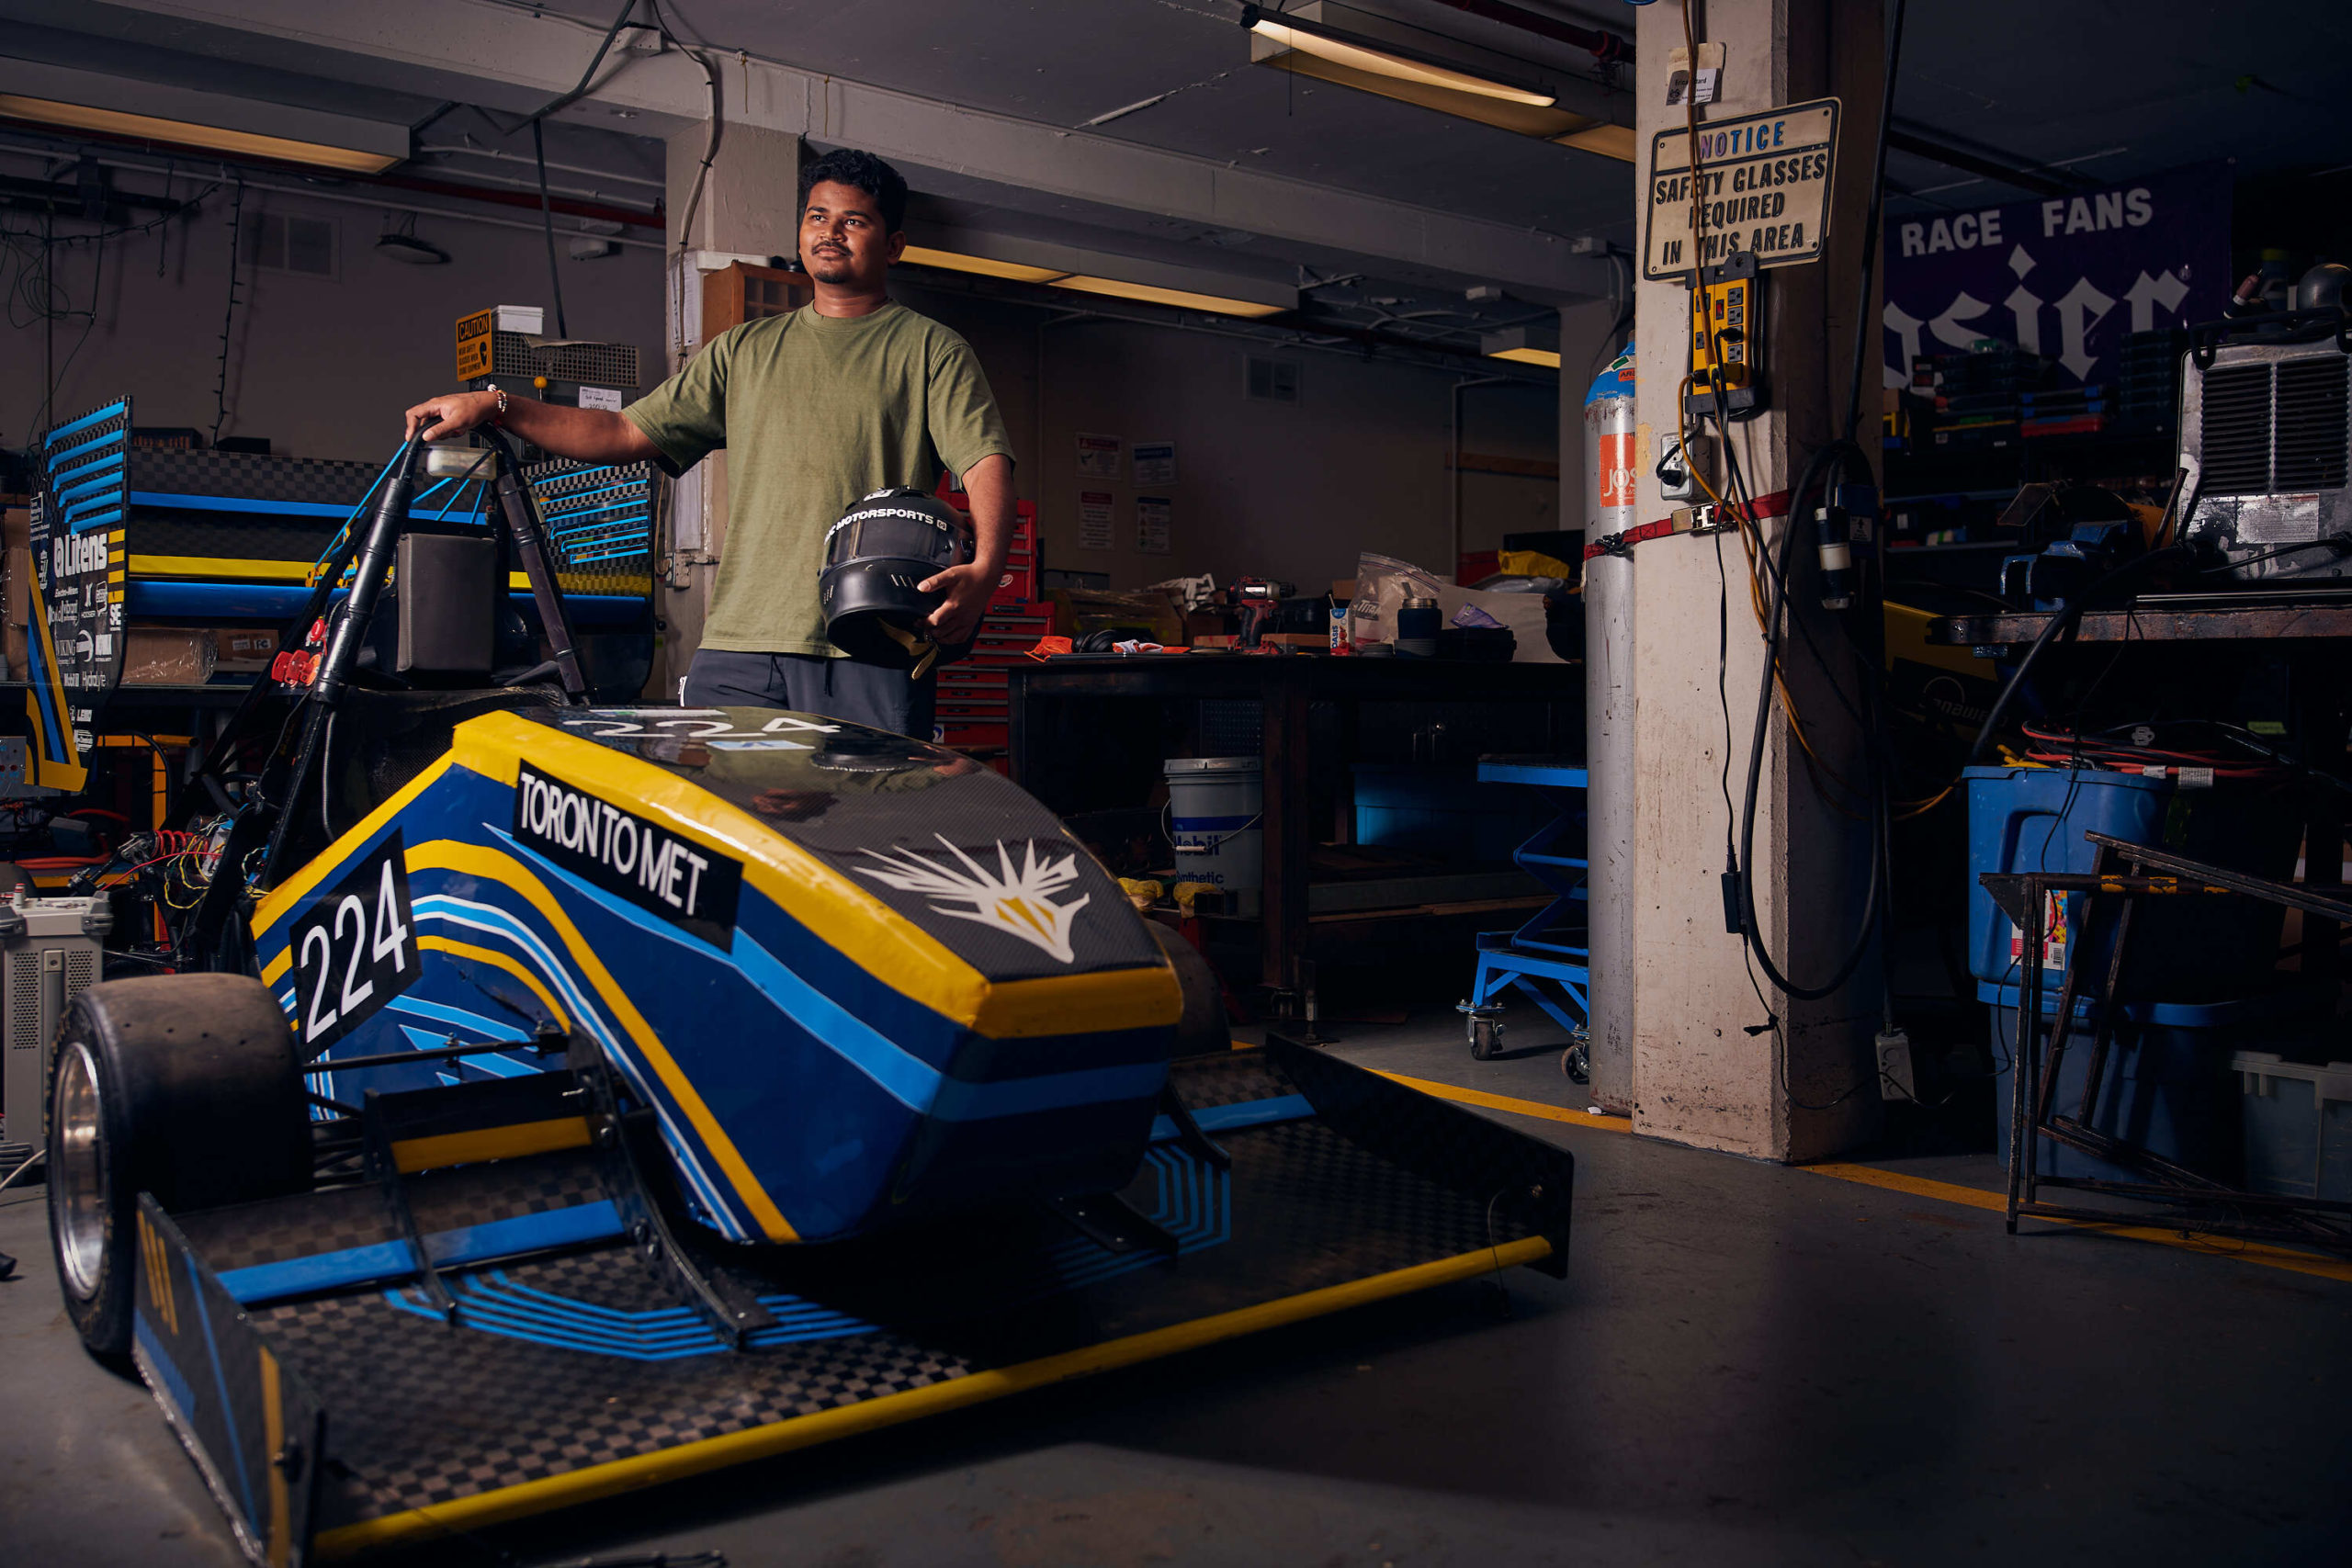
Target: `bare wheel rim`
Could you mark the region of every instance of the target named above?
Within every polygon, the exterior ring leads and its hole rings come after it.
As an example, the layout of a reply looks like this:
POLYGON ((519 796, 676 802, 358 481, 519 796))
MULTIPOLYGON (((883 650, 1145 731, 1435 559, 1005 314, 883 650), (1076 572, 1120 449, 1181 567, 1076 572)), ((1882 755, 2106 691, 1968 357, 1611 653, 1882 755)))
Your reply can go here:
POLYGON ((57 1134, 57 1156, 48 1179, 56 1184, 57 1247, 67 1286, 77 1298, 86 1300, 96 1293, 103 1270, 108 1214, 105 1163, 101 1144, 101 1102, 95 1066, 85 1043, 68 1041, 59 1066, 52 1123, 57 1134))

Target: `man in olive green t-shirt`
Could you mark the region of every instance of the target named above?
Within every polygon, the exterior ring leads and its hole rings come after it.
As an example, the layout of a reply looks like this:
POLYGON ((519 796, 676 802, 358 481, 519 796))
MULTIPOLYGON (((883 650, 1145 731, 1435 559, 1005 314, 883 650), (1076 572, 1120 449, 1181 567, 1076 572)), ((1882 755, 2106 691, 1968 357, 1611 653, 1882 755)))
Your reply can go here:
POLYGON ((1012 448, 985 377, 968 344, 954 332, 890 300, 883 290, 887 268, 902 252, 906 185, 889 164, 863 152, 840 151, 815 160, 801 172, 800 257, 816 288, 814 303, 786 316, 750 321, 719 334, 671 379, 621 412, 560 407, 495 390, 436 397, 408 411, 409 428, 444 440, 492 422, 553 454, 592 462, 654 461, 674 476, 721 446, 729 450, 729 533, 701 642, 684 687, 688 705, 780 706, 929 739, 933 682, 842 656, 827 639, 817 593, 826 530, 863 496, 894 484, 930 489, 942 466, 959 476, 974 509, 975 560, 940 571, 920 586, 946 597, 931 619, 934 639, 949 645, 969 640, 1003 568, 1013 511, 1012 448))

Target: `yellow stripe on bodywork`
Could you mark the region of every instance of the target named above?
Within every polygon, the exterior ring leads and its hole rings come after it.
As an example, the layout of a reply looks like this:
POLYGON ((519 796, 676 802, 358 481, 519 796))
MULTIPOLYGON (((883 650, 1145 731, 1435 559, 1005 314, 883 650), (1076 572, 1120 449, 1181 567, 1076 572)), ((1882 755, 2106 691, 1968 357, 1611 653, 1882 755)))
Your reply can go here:
POLYGON ((1138 1363, 1365 1303, 1538 1261, 1553 1251, 1546 1238, 1531 1237, 1427 1263, 909 1391, 522 1483, 432 1506, 347 1525, 319 1534, 314 1544, 321 1558, 330 1559, 468 1530, 806 1448, 942 1412, 1138 1363))
MULTIPOLYGON (((380 829, 439 779, 452 764, 453 757, 445 753, 337 839, 334 843, 266 896, 255 909, 252 929, 258 939, 371 840, 380 829)), ((290 953, 264 969, 264 980, 274 984, 271 968, 282 974, 290 953)))
POLYGON ((666 1047, 551 893, 531 870, 504 852, 447 840, 437 840, 408 849, 406 858, 411 873, 439 868, 504 886, 528 901, 553 930, 571 958, 678 1104, 766 1236, 778 1244, 796 1241, 797 1236, 666 1047))
POLYGON ((588 1146, 592 1138, 584 1117, 569 1117, 394 1141, 390 1145, 394 1166, 401 1174, 588 1146))
POLYGON ((992 984, 985 976, 865 886, 740 808, 668 770, 579 737, 504 713, 472 719, 458 728, 452 755, 464 766, 513 788, 526 755, 534 768, 632 811, 658 817, 675 832, 742 861, 745 879, 802 925, 891 987, 952 1020, 1000 1039, 1171 1025, 1182 1012, 1180 984, 1167 964, 992 984))
POLYGON ((483 963, 502 969, 524 984, 548 1010, 548 1014, 568 1032, 571 1027, 568 1014, 546 985, 516 959, 507 954, 441 936, 419 936, 417 943, 420 950, 443 952, 457 959, 483 963))

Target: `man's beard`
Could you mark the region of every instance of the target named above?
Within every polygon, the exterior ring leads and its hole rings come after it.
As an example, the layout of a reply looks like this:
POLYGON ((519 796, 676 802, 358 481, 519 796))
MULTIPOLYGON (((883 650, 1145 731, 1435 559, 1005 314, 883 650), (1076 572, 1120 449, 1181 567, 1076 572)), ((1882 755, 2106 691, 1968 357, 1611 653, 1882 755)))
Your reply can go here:
POLYGON ((815 255, 808 259, 808 274, 816 281, 829 285, 842 285, 854 280, 854 269, 849 258, 841 254, 815 255))

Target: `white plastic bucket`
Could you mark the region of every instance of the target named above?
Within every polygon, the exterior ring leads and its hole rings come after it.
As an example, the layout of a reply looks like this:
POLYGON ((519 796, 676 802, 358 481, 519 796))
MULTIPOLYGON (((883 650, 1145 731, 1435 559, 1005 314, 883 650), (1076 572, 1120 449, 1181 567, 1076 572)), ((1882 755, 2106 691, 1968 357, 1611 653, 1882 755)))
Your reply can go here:
POLYGON ((1209 882, 1227 893, 1245 914, 1256 905, 1262 880, 1262 772, 1260 759, 1253 757, 1168 759, 1163 766, 1170 791, 1168 826, 1179 880, 1209 882))

